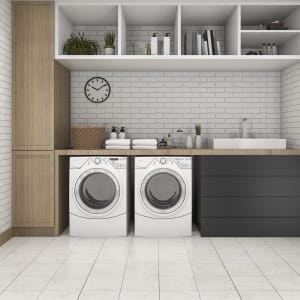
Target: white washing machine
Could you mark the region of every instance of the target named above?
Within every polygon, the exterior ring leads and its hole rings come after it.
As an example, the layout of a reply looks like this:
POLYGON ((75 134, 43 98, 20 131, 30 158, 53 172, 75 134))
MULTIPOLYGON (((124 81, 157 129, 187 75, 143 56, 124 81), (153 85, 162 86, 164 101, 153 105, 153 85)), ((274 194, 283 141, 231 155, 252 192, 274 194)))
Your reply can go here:
POLYGON ((89 237, 122 236, 126 236, 128 232, 129 215, 128 158, 126 157, 70 157, 70 177, 69 194, 70 236, 89 237))
POLYGON ((188 236, 192 235, 192 157, 135 157, 135 236, 142 236, 162 237, 188 236))

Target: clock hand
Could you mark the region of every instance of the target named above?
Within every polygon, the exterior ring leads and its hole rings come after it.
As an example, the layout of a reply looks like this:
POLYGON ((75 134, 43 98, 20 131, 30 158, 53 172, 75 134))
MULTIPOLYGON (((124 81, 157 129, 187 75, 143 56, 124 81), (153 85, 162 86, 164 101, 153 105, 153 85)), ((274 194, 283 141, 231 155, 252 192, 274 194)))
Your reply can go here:
POLYGON ((98 88, 97 91, 98 91, 107 85, 108 84, 104 84, 98 88))
POLYGON ((92 86, 91 86, 93 89, 98 91, 98 89, 92 86))

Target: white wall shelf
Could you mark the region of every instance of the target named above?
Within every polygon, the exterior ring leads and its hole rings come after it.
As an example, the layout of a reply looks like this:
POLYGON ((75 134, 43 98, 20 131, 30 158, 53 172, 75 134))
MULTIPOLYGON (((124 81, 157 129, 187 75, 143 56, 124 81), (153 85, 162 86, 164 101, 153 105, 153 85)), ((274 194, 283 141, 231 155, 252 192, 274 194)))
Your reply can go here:
POLYGON ((300 56, 281 56, 277 57, 271 56, 240 56, 242 55, 203 56, 199 57, 194 55, 188 56, 169 56, 165 57, 161 56, 128 55, 116 56, 88 56, 60 56, 57 60, 66 67, 72 70, 91 70, 95 71, 99 70, 106 71, 189 71, 273 71, 284 69, 300 61, 300 56))
POLYGON ((224 3, 220 4, 203 3, 199 4, 149 4, 116 3, 108 4, 86 3, 78 1, 74 3, 68 2, 56 2, 56 34, 55 59, 71 70, 89 70, 150 71, 239 71, 247 70, 252 71, 271 71, 284 69, 300 61, 300 5, 271 5, 249 4, 245 5, 224 3), (72 32, 83 32, 90 38, 97 40, 100 45, 104 44, 104 34, 109 31, 115 31, 117 36, 116 41, 116 55, 111 56, 99 55, 63 55, 62 50, 64 41, 69 37, 72 32), (182 48, 182 34, 188 30, 199 31, 206 29, 216 30, 218 38, 222 41, 223 55, 183 55, 182 48), (144 46, 148 43, 153 32, 159 32, 161 40, 165 32, 172 32, 171 47, 171 56, 148 56, 142 55, 144 46), (263 43, 276 43, 279 49, 279 55, 274 56, 256 55, 241 55, 243 49, 260 49, 263 43), (267 23, 275 19, 279 19, 289 26, 289 30, 257 30, 259 25, 267 23))

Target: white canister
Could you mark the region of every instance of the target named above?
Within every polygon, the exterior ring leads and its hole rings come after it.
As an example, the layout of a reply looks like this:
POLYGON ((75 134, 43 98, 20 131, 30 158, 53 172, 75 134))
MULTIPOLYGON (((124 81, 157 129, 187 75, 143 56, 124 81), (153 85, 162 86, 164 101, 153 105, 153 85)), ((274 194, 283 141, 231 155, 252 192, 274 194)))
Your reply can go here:
POLYGON ((186 148, 190 149, 193 148, 193 143, 192 136, 191 135, 187 135, 186 140, 186 148))
POLYGON ((195 146, 198 150, 199 149, 202 147, 202 140, 201 135, 196 135, 195 140, 195 146))
POLYGON ((164 55, 168 55, 172 54, 170 52, 170 33, 166 33, 163 39, 163 53, 164 55))
POLYGON ((157 33, 153 33, 153 34, 151 38, 151 55, 158 55, 158 40, 157 33))

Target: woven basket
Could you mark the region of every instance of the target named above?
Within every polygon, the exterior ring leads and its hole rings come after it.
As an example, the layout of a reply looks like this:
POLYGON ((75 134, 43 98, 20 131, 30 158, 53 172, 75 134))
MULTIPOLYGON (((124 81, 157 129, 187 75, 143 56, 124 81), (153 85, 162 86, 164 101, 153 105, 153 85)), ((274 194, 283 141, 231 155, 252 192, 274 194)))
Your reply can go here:
POLYGON ((105 140, 105 128, 91 127, 74 127, 73 126, 72 131, 73 149, 96 149, 103 148, 105 140))

